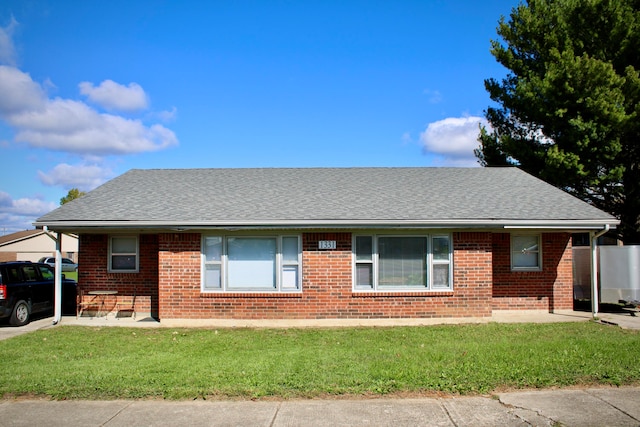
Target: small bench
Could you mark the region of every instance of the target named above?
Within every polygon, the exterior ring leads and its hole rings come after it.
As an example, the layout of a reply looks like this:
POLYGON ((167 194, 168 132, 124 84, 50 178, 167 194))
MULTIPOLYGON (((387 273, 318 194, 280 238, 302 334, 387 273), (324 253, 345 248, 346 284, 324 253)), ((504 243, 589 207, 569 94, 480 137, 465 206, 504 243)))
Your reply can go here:
POLYGON ((638 307, 624 307, 621 309, 629 313, 630 315, 634 317, 636 316, 636 312, 637 314, 640 310, 638 307))

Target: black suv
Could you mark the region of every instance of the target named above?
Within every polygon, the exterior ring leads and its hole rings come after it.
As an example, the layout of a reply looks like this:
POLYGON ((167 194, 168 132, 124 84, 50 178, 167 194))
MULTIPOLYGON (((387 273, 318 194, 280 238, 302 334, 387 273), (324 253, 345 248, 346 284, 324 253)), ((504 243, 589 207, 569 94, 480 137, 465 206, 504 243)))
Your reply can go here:
MULTIPOLYGON (((54 269, 46 264, 20 261, 13 262, 0 262, 0 321, 8 318, 11 325, 20 326, 28 323, 33 313, 52 312, 54 305, 54 269)), ((77 283, 73 280, 63 278, 62 285, 62 313, 75 315, 76 307, 77 283)))

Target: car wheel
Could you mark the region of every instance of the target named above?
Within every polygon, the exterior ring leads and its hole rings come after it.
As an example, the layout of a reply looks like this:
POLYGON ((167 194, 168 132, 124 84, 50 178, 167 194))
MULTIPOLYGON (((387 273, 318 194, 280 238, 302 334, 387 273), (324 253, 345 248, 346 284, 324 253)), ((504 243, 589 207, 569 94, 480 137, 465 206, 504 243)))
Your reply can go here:
POLYGON ((10 320, 10 324, 14 326, 22 326, 28 323, 30 318, 30 312, 29 307, 26 301, 21 300, 16 303, 12 314, 10 320))

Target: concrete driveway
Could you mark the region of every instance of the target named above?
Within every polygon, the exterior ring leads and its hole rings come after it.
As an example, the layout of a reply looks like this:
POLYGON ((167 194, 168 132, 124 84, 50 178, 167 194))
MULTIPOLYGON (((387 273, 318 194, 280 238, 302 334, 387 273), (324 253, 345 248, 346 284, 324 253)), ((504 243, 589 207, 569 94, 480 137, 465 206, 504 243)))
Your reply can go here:
POLYGON ((0 325, 0 340, 4 340, 10 338, 30 332, 49 327, 51 327, 53 322, 53 317, 46 317, 44 318, 38 318, 32 321, 28 324, 24 326, 18 327, 12 326, 5 324, 0 325))

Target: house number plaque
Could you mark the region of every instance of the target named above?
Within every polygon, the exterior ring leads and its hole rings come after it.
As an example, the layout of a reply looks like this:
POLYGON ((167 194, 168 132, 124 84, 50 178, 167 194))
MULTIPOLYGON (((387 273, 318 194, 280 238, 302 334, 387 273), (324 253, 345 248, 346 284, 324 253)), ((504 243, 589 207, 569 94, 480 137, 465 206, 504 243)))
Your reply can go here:
POLYGON ((320 240, 319 243, 319 249, 336 249, 336 241, 334 240, 320 240))

